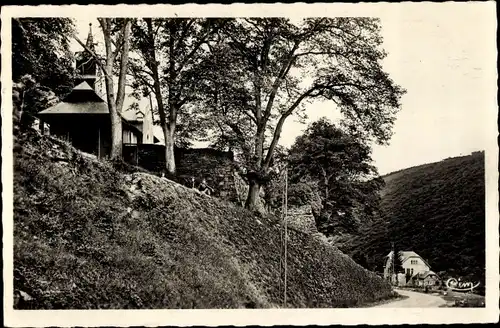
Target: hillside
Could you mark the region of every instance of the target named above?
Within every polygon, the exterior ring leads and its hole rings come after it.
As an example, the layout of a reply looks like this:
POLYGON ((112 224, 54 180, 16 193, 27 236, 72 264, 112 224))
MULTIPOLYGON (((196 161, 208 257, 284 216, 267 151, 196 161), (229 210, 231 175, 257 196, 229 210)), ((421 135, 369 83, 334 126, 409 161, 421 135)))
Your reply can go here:
POLYGON ((449 158, 439 162, 406 169, 384 176, 386 185, 382 191, 383 218, 363 227, 360 237, 345 244, 342 249, 352 255, 358 262, 365 261, 370 269, 382 270, 385 255, 389 254, 391 241, 396 242, 401 250, 413 250, 426 259, 435 272, 444 271, 451 275, 470 275, 477 279, 484 281, 485 253, 484 153, 475 153, 468 156, 449 158))
MULTIPOLYGON (((280 232, 278 219, 272 216, 257 216, 237 206, 203 195, 169 180, 143 172, 126 171, 123 165, 119 171, 116 166, 76 151, 66 143, 31 132, 20 137, 15 153, 14 200, 14 287, 17 292, 32 297, 31 301, 20 304, 17 308, 59 309, 126 308, 256 308, 281 306, 282 293, 279 281, 280 255, 280 232)), ((317 235, 304 233, 290 229, 288 245, 288 307, 338 307, 355 306, 391 297, 391 287, 373 273, 364 269, 317 235)))

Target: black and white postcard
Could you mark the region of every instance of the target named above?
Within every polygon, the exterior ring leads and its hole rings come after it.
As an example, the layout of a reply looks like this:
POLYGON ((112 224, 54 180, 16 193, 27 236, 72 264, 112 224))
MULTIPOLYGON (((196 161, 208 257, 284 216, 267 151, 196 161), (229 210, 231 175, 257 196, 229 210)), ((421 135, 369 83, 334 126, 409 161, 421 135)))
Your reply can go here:
POLYGON ((499 321, 499 275, 496 23, 495 3, 491 2, 312 4, 272 4, 4 6, 1 14, 2 148, 4 295, 5 326, 162 326, 483 323, 499 321))

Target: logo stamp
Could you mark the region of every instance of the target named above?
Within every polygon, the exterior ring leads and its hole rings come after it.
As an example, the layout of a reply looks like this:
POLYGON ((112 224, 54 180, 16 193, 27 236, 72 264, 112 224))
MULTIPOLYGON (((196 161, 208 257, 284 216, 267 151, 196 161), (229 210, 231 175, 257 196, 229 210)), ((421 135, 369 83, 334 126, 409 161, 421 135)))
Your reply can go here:
POLYGON ((479 282, 475 283, 471 282, 458 280, 455 278, 449 278, 446 282, 446 287, 447 287, 454 291, 460 292, 473 291, 473 289, 478 287, 480 284, 479 282))

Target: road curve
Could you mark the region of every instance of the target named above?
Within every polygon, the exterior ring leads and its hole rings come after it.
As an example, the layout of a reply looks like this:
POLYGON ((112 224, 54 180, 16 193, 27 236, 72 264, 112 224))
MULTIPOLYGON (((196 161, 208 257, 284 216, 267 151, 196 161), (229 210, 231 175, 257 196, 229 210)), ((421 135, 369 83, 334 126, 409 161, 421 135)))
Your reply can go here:
POLYGON ((399 289, 395 291, 401 295, 408 297, 406 298, 388 303, 378 305, 373 308, 436 308, 446 304, 446 301, 439 296, 410 291, 406 290, 401 290, 399 289))

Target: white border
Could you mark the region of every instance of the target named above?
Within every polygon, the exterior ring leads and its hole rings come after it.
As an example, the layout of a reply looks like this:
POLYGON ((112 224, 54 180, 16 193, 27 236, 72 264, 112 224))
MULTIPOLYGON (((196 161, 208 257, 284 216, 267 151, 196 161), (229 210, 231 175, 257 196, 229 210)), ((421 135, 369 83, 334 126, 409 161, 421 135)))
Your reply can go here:
MULTIPOLYGON (((486 19, 492 22, 490 35, 477 35, 494 44, 496 28, 495 2, 473 2, 459 3, 447 2, 443 3, 405 3, 315 4, 242 4, 220 5, 216 4, 202 5, 123 5, 107 6, 103 5, 81 6, 4 6, 1 13, 2 27, 2 153, 3 211, 4 305, 5 325, 15 327, 38 326, 121 326, 142 325, 147 326, 170 325, 180 326, 203 325, 207 326, 226 325, 270 325, 391 324, 418 323, 433 324, 497 322, 499 317, 499 291, 499 287, 498 210, 498 160, 496 111, 492 111, 490 125, 484 128, 491 132, 491 137, 486 149, 486 206, 487 280, 486 309, 457 309, 450 308, 428 309, 316 309, 224 310, 112 310, 12 311, 13 300, 12 289, 13 232, 12 179, 13 170, 12 155, 12 126, 11 111, 12 101, 11 62, 10 45, 11 17, 36 17, 57 16, 74 17, 95 16, 96 11, 101 16, 125 17, 138 16, 176 16, 180 17, 195 16, 227 17, 248 16, 372 16, 379 17, 411 12, 422 15, 446 17, 445 13, 452 13, 456 10, 471 11, 471 21, 466 24, 474 24, 474 19, 486 19)), ((492 96, 493 108, 497 108, 495 92, 492 96)), ((486 53, 490 59, 493 53, 486 53)), ((496 51, 492 48, 486 51, 496 51)))

